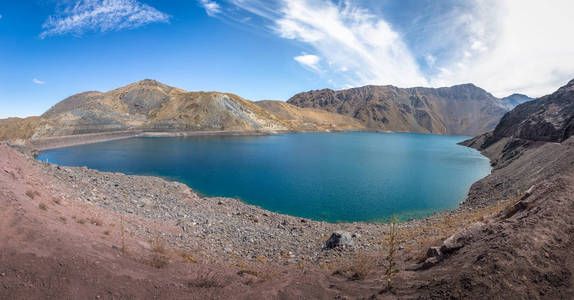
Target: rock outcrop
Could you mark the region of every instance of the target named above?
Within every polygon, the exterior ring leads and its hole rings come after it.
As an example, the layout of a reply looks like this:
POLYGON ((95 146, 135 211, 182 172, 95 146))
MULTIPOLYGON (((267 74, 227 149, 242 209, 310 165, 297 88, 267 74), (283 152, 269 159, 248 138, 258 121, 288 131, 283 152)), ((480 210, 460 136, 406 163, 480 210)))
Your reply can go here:
POLYGON ((512 137, 526 139, 536 141, 561 142, 574 134, 574 80, 571 80, 568 84, 562 87, 553 94, 539 98, 539 99, 521 104, 504 116, 496 127, 493 133, 494 140, 504 137, 512 137))
POLYGON ((288 100, 288 103, 301 107, 309 107, 318 108, 356 118, 370 128, 381 130, 418 132, 460 135, 476 135, 493 129, 507 110, 501 103, 499 99, 482 89, 471 84, 464 84, 451 87, 439 88, 399 88, 392 86, 367 86, 337 91, 327 89, 311 91, 298 94, 288 100))

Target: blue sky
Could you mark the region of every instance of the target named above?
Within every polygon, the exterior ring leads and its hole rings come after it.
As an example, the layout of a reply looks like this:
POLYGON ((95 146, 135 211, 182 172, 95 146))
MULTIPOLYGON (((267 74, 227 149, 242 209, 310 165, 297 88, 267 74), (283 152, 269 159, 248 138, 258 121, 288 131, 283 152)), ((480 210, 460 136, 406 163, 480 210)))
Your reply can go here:
POLYGON ((0 117, 38 115, 57 102, 75 93, 90 90, 107 91, 148 77, 187 90, 212 90, 235 93, 250 100, 274 99, 284 100, 301 91, 324 88, 339 89, 370 84, 408 86, 443 86, 472 82, 501 97, 517 91, 536 97, 547 94, 574 77, 574 39, 568 39, 574 20, 568 15, 574 8, 570 0, 537 1, 533 0, 363 0, 351 1, 317 0, 192 0, 180 1, 158 0, 26 0, 28 1, 0 1, 0 117))

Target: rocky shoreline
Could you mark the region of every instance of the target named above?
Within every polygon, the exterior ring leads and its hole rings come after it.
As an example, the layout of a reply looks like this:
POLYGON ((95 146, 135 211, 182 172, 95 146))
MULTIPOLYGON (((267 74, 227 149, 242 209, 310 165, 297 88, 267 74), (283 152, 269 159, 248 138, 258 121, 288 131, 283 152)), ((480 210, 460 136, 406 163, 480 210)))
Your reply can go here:
MULTIPOLYGON (((49 178, 54 178, 57 184, 69 188, 65 197, 72 197, 117 213, 133 216, 134 221, 130 229, 133 234, 144 240, 150 241, 160 237, 169 248, 198 252, 207 259, 223 261, 254 260, 274 261, 286 264, 297 263, 326 264, 338 260, 351 258, 358 253, 379 253, 383 251, 385 237, 389 231, 389 224, 359 222, 347 223, 327 223, 275 213, 243 202, 237 199, 216 197, 202 197, 184 184, 150 176, 139 176, 105 172, 79 167, 66 167, 35 161, 49 178), (344 232, 351 236, 352 247, 339 247, 334 251, 325 250, 326 241, 336 232, 344 232), (142 224, 140 219, 148 220, 169 226, 170 230, 165 231, 142 224)), ((405 237, 401 242, 403 248, 417 248, 421 238, 429 239, 427 230, 426 236, 411 234, 422 228, 428 228, 447 219, 451 220, 462 219, 475 209, 472 205, 463 205, 456 209, 405 222, 398 224, 399 231, 404 232, 405 237)), ((452 227, 469 225, 467 221, 460 220, 452 227)))

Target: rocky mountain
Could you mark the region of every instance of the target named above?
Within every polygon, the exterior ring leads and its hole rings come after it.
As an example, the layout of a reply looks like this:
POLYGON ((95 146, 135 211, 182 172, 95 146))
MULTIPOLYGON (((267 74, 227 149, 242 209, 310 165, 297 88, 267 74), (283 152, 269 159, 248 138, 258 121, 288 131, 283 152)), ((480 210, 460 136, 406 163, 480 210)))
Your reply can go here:
POLYGON ((286 102, 297 106, 317 108, 350 116, 359 120, 369 128, 381 130, 418 132, 461 135, 476 135, 493 129, 507 110, 500 102, 500 100, 484 90, 471 84, 465 84, 442 88, 400 88, 392 86, 367 86, 337 91, 329 89, 318 90, 297 94, 286 102))
POLYGON ((498 139, 505 137, 512 137, 538 141, 561 142, 574 134, 574 78, 566 85, 562 87, 552 94, 519 105, 504 116, 496 127, 493 133, 493 138, 498 139))
POLYGON ((355 130, 365 129, 363 125, 351 118, 312 109, 303 109, 273 101, 259 105, 233 94, 214 92, 190 92, 169 86, 153 80, 144 80, 105 93, 92 91, 76 94, 56 104, 41 116, 24 119, 15 118, 0 120, 0 139, 23 138, 39 138, 43 137, 134 130, 165 132, 196 131, 260 131, 265 132, 288 131, 355 130))
POLYGON ((283 124, 290 128, 296 128, 300 130, 320 131, 339 130, 350 130, 367 129, 360 121, 351 117, 319 109, 309 108, 302 108, 280 101, 265 100, 256 102, 255 104, 272 114, 283 124))
POLYGON ((520 104, 533 100, 535 99, 530 97, 529 97, 523 94, 520 94, 516 93, 509 96, 502 98, 501 97, 501 102, 504 107, 509 110, 511 110, 520 104))

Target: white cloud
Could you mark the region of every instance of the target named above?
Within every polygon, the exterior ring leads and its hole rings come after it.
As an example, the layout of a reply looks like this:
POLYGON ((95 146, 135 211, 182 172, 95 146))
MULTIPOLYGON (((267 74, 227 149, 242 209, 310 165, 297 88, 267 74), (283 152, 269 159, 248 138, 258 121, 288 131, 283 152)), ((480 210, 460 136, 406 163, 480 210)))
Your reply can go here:
POLYGON ((306 54, 302 54, 304 55, 294 57, 294 60, 301 64, 302 65, 311 69, 317 72, 320 72, 321 70, 318 65, 321 58, 315 55, 306 54))
POLYGON ((157 10, 149 5, 143 4, 135 0, 80 0, 74 4, 68 3, 64 8, 55 15, 49 17, 42 26, 43 32, 39 35, 42 39, 50 36, 70 34, 80 35, 89 31, 98 31, 102 32, 113 31, 136 28, 150 23, 161 22, 168 22, 170 16, 157 10))
POLYGON ((375 84, 393 84, 403 86, 423 85, 428 83, 420 72, 415 60, 399 35, 392 29, 388 23, 364 10, 347 2, 337 5, 329 1, 289 0, 284 0, 278 16, 274 20, 274 31, 283 38, 292 39, 308 44, 330 63, 331 69, 336 70, 346 69, 352 72, 343 73, 333 72, 332 76, 345 76, 340 80, 352 85, 375 84))
POLYGON ((46 82, 35 78, 31 80, 33 81, 32 82, 36 84, 42 85, 46 84, 46 82))
POLYGON ((574 39, 569 38, 574 21, 570 14, 574 9, 574 0, 470 0, 450 6, 432 2, 426 6, 421 4, 408 23, 410 27, 402 31, 398 24, 394 26, 374 11, 359 7, 357 3, 379 5, 378 1, 352 2, 348 0, 226 0, 243 11, 260 17, 268 21, 272 32, 283 38, 296 41, 308 51, 313 52, 323 60, 320 76, 340 87, 370 84, 408 86, 424 85, 438 87, 470 82, 482 87, 500 97, 516 92, 539 96, 550 93, 574 77, 574 39))
POLYGON ((221 12, 221 8, 219 4, 217 2, 210 0, 199 0, 200 5, 206 10, 206 12, 209 16, 213 16, 221 12))
POLYGON ((425 56, 425 60, 428 66, 430 67, 434 66, 434 65, 436 62, 436 57, 430 54, 428 54, 425 56))
MULTIPOLYGON (((515 92, 519 92, 534 96, 541 96, 552 92, 574 77, 574 40, 569 38, 574 21, 570 14, 574 9, 574 2, 570 0, 539 1, 535 0, 507 0, 501 3, 498 9, 503 14, 496 16, 496 20, 486 17, 483 22, 496 22, 497 26, 493 36, 489 38, 477 35, 468 48, 463 50, 464 57, 451 62, 446 68, 450 69, 452 73, 440 73, 432 79, 433 85, 453 84, 463 82, 472 82, 492 92, 497 96, 501 97, 515 92)), ((479 9, 485 10, 485 6, 494 5, 493 2, 479 1, 479 9)))

